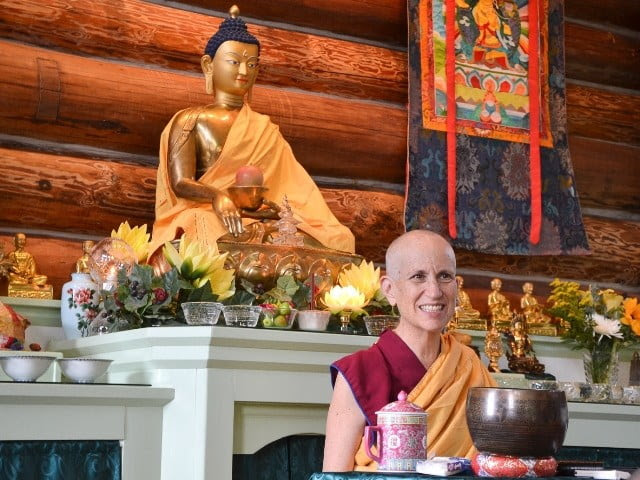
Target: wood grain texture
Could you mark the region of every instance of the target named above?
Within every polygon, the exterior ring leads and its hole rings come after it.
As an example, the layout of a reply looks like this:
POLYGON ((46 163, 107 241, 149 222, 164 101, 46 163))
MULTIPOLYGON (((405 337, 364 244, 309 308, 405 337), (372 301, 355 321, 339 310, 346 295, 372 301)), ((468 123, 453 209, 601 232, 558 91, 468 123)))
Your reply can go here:
MULTIPOLYGON (((156 155, 161 131, 174 113, 188 106, 208 104, 212 98, 203 92, 203 80, 197 77, 116 64, 0 41, 0 68, 5 74, 0 80, 0 94, 5 101, 0 103, 0 131, 6 134, 53 142, 57 141, 102 148, 134 154, 156 155), (42 102, 38 62, 39 58, 45 58, 55 66, 60 83, 56 106, 46 106, 56 114, 48 120, 37 119, 36 114, 42 102)), ((404 172, 396 167, 406 159, 406 111, 401 107, 264 87, 255 87, 251 104, 256 111, 269 114, 288 140, 300 161, 312 174, 342 177, 369 178, 398 183, 404 183, 404 172), (356 158, 363 160, 354 164, 356 158)))
MULTIPOLYGON (((200 59, 209 38, 217 30, 222 18, 160 6, 138 0, 119 0, 117 10, 111 0, 49 0, 44 7, 41 0, 22 0, 18 2, 0 1, 0 37, 56 50, 197 74, 201 74, 200 59)), ((258 25, 250 25, 250 31, 261 40, 261 68, 259 80, 261 84, 303 89, 314 92, 326 92, 341 96, 392 102, 402 104, 406 102, 407 66, 405 53, 381 47, 258 25)))
MULTIPOLYGON (((330 37, 331 34, 348 34, 363 39, 390 34, 389 41, 406 49, 406 5, 393 0, 358 2, 346 0, 301 3, 296 0, 252 1, 241 8, 259 20, 276 21, 318 29, 318 33, 299 32, 250 23, 250 29, 262 42, 260 83, 356 98, 381 100, 402 104, 406 102, 407 63, 406 52, 330 37), (353 27, 353 31, 346 33, 343 26, 353 27)), ((0 37, 62 51, 200 74, 199 59, 209 37, 218 27, 222 14, 214 11, 211 16, 138 0, 121 0, 115 15, 110 0, 50 0, 45 7, 40 0, 0 1, 0 37)), ((566 69, 568 78, 626 88, 637 88, 640 57, 639 36, 612 31, 604 26, 566 22, 566 69)), ((194 0, 209 9, 227 11, 222 2, 194 0)))
POLYGON ((577 189, 582 207, 588 207, 626 211, 632 213, 640 213, 640 170, 639 166, 640 154, 640 146, 634 146, 597 140, 573 135, 569 139, 570 153, 574 169, 577 189))
MULTIPOLYGON (((157 154, 160 132, 173 113, 187 106, 207 103, 211 98, 201 91, 203 82, 197 77, 111 63, 0 41, 0 68, 5 74, 0 80, 0 94, 7 101, 0 103, 0 129, 3 133, 30 139, 40 148, 39 141, 59 142, 153 157, 157 154)), ((270 115, 289 141, 299 161, 314 175, 373 180, 404 184, 406 152, 406 108, 264 87, 256 87, 252 103, 254 109, 270 115)), ((640 111, 640 96, 616 94, 590 87, 569 84, 568 89, 568 128, 572 135, 639 145, 640 131, 634 112, 640 111)), ((604 150, 585 148, 574 153, 576 176, 584 191, 602 188, 599 179, 590 174, 592 167, 601 161, 604 150), (581 166, 584 162, 586 169, 582 178, 581 166)), ((614 181, 612 199, 604 202, 614 206, 615 190, 622 189, 621 205, 637 203, 627 184, 617 185, 614 181)), ((611 172, 628 170, 629 155, 609 157, 605 165, 611 172)))
MULTIPOLYGON (((0 175, 8 180, 0 183, 0 227, 43 229, 72 233, 105 236, 122 221, 127 220, 132 224, 152 223, 155 192, 155 169, 150 167, 133 167, 113 162, 99 162, 74 158, 30 153, 15 155, 15 151, 0 150, 0 175)), ((468 268, 511 275, 573 278, 640 287, 640 223, 607 220, 586 216, 585 225, 593 254, 587 257, 549 256, 538 257, 487 255, 462 250, 458 252, 458 268, 468 268)), ((403 196, 397 194, 336 189, 321 189, 329 205, 339 220, 352 229, 356 237, 357 252, 369 259, 384 263, 384 253, 389 243, 402 232, 403 196)))

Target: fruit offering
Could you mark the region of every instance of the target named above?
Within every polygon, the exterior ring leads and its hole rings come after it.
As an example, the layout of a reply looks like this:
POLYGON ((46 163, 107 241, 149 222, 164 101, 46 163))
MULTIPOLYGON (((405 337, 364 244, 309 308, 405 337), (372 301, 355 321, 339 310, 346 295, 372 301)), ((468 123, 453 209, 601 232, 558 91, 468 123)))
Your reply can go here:
POLYGON ((263 314, 262 325, 265 328, 275 328, 288 329, 292 327, 295 316, 297 312, 293 307, 293 306, 290 302, 282 301, 283 302, 269 303, 265 303, 261 305, 263 314))

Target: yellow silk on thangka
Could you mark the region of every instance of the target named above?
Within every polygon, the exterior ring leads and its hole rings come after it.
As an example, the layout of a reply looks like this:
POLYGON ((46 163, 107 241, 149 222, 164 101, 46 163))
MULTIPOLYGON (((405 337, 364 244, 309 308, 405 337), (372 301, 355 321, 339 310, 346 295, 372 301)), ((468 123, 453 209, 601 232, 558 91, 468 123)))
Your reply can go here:
MULTIPOLYGON (((441 341, 441 352, 434 363, 408 396, 407 400, 426 410, 428 414, 427 423, 427 443, 428 455, 471 457, 476 451, 467 428, 466 417, 466 404, 467 394, 470 388, 496 386, 495 382, 474 351, 460 343, 453 335, 443 333, 441 341)), ((355 455, 355 471, 376 471, 377 464, 366 455, 363 442, 355 455)))
MULTIPOLYGON (((284 140, 277 126, 270 121, 269 117, 255 112, 245 104, 239 113, 230 130, 223 149, 215 163, 198 180, 223 191, 235 184, 235 173, 241 166, 252 165, 261 169, 264 175, 264 185, 268 187, 265 198, 281 205, 285 194, 296 218, 300 223, 296 226, 327 247, 352 253, 355 249, 355 238, 348 228, 340 224, 328 207, 321 193, 309 175, 295 158, 288 143, 284 140)), ((151 252, 174 238, 181 229, 187 236, 215 249, 217 239, 228 232, 209 202, 190 200, 177 196, 171 187, 168 169, 168 149, 169 134, 176 117, 175 115, 163 132, 160 144, 160 158, 157 176, 155 219, 151 252)), ((203 109, 194 107, 192 115, 197 116, 203 109)), ((242 219, 245 225, 256 220, 242 219)))

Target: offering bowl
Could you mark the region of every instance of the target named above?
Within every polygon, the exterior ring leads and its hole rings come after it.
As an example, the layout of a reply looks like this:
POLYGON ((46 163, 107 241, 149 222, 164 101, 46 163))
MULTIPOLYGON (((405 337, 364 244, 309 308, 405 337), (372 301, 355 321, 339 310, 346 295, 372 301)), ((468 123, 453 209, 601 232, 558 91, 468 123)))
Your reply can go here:
POLYGON ((78 358, 62 358, 57 360, 61 368, 63 375, 75 383, 92 383, 106 372, 113 361, 108 359, 78 358))
POLYGON ((51 364, 55 359, 55 357, 43 356, 12 355, 10 356, 4 356, 0 358, 0 364, 4 372, 13 380, 17 382, 34 382, 45 373, 51 364))
POLYGON ((560 448, 564 440, 568 424, 568 411, 565 393, 561 391, 502 388, 478 388, 470 388, 467 400, 466 418, 473 443, 480 452, 502 455, 540 458, 554 456, 560 448))
POLYGON ((265 192, 267 191, 267 187, 257 186, 235 186, 228 187, 227 192, 237 207, 252 211, 257 210, 262 205, 265 192))

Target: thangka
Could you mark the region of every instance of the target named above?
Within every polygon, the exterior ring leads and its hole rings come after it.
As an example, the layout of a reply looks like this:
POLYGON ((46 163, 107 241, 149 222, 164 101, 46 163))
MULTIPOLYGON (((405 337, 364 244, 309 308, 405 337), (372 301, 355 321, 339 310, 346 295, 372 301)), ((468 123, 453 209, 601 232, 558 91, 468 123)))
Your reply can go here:
POLYGON ((406 230, 426 228, 448 236, 454 246, 486 253, 524 255, 589 254, 569 153, 565 104, 562 0, 409 0, 409 162, 405 211, 406 230), (455 10, 455 14, 447 17, 446 10, 455 10))

